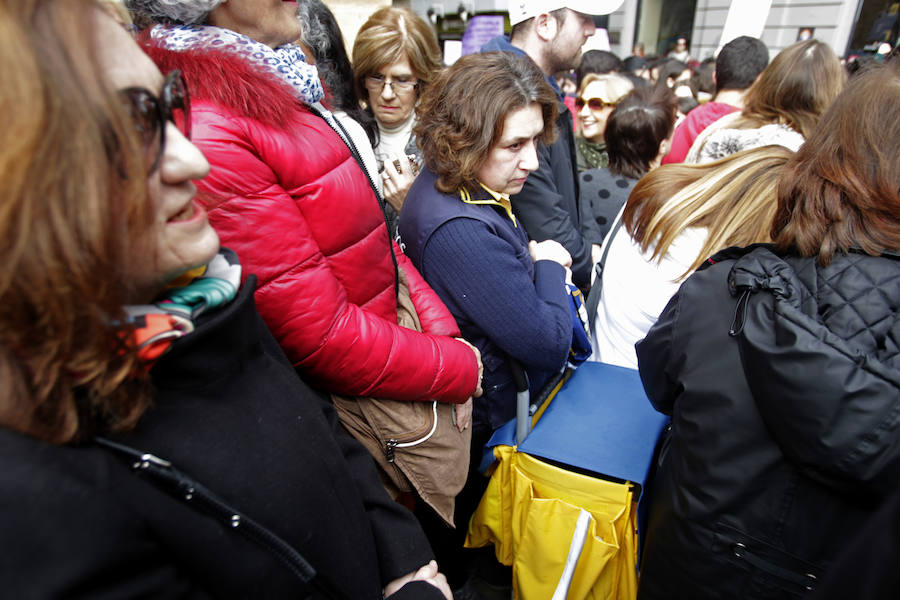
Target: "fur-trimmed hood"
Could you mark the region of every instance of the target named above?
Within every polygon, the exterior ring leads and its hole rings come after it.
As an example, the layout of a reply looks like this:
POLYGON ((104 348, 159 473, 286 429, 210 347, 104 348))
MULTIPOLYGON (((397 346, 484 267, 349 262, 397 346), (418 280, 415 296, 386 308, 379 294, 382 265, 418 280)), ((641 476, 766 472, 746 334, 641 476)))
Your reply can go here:
POLYGON ((261 71, 238 55, 211 47, 178 51, 163 48, 145 32, 140 39, 143 49, 164 73, 177 69, 183 73, 191 97, 206 100, 271 127, 280 127, 283 123, 295 120, 298 115, 309 110, 293 92, 291 86, 272 75, 261 71))

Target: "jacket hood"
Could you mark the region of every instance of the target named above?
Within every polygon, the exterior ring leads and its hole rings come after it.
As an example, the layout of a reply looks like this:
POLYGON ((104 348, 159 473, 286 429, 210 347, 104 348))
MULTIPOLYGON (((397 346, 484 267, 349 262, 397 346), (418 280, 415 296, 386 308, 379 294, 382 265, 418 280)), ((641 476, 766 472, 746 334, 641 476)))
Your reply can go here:
MULTIPOLYGON (((493 38, 484 44, 479 51, 483 52, 500 51, 510 52, 520 56, 528 57, 530 59, 529 55, 523 50, 511 44, 509 36, 501 35, 493 38)), ((545 79, 557 95, 562 104, 562 93, 554 77, 549 76, 545 79)), ((560 106, 561 112, 564 108, 560 106)))
POLYGON ((141 40, 143 48, 164 74, 178 68, 185 78, 191 98, 210 102, 274 128, 282 128, 284 123, 297 120, 297 115, 306 112, 307 108, 294 94, 290 86, 233 53, 207 48, 176 51, 161 47, 144 35, 141 40))
POLYGON ((728 277, 729 288, 738 301, 731 333, 738 341, 743 369, 758 407, 773 436, 801 462, 815 469, 835 468, 851 477, 865 477, 865 473, 882 472, 888 459, 898 468, 900 411, 900 260, 854 253, 836 256, 829 267, 818 266, 815 258, 779 257, 768 247, 758 247, 736 261, 728 277))
POLYGON ((521 56, 527 56, 527 54, 522 50, 512 45, 510 42, 509 36, 503 35, 499 35, 487 41, 480 49, 481 52, 500 51, 505 51, 512 52, 521 56))

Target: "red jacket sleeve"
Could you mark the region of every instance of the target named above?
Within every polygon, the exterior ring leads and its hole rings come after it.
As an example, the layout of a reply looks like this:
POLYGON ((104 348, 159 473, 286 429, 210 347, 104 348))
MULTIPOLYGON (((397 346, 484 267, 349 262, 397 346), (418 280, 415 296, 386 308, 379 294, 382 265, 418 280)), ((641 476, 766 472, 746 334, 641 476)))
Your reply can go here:
POLYGON ((212 164, 211 174, 199 184, 223 244, 238 252, 246 274, 257 273, 260 283, 256 296, 257 308, 294 365, 318 386, 336 393, 406 400, 466 401, 477 386, 477 361, 467 345, 446 336, 457 332, 454 321, 401 252, 397 257, 410 281, 411 294, 426 330, 438 335, 423 334, 396 324, 393 272, 386 229, 365 178, 339 139, 313 116, 290 134, 241 118, 220 115, 213 106, 197 106, 193 112, 194 140, 212 164))
POLYGON ((689 112, 683 121, 675 130, 673 134, 670 151, 662 160, 661 164, 672 164, 684 162, 695 140, 704 129, 724 115, 737 111, 737 108, 723 103, 710 102, 689 112))
POLYGON ((394 251, 398 260, 398 266, 406 276, 412 301, 418 314, 424 333, 441 336, 460 337, 461 333, 453 316, 440 298, 425 281, 407 256, 403 254, 398 245, 394 242, 394 251))

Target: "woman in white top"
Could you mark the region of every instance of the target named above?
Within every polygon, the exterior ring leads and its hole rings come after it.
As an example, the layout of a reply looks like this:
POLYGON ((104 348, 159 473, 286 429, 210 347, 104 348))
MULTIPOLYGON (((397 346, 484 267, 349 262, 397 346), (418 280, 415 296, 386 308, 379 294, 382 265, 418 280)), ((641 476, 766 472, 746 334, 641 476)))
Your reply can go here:
POLYGON ((745 151, 715 162, 701 165, 664 165, 652 171, 639 181, 616 220, 624 226, 614 226, 604 243, 610 246, 602 273, 601 295, 592 330, 593 360, 637 369, 634 344, 645 336, 683 280, 710 256, 724 248, 770 241, 769 232, 775 208, 775 186, 786 162, 793 152, 776 145, 745 151))
POLYGON ((820 117, 843 88, 846 76, 838 58, 828 45, 815 39, 796 43, 782 50, 763 71, 744 96, 744 109, 740 112, 726 115, 705 129, 694 142, 685 160, 689 164, 709 162, 744 150, 777 143, 795 152, 811 134, 820 117))
POLYGON ((377 124, 377 139, 374 149, 382 179, 384 197, 389 206, 388 213, 389 220, 394 222, 401 209, 407 192, 414 179, 420 165, 420 155, 412 132, 416 122, 415 108, 424 89, 439 75, 443 68, 442 57, 436 36, 430 25, 409 8, 385 7, 374 12, 360 29, 354 41, 352 56, 356 89, 377 124))

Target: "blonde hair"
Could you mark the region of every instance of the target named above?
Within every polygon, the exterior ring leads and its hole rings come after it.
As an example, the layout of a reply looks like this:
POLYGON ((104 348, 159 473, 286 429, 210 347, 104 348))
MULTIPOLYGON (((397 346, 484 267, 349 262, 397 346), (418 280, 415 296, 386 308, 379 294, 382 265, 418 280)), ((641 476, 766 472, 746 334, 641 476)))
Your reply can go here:
POLYGON ((354 41, 352 56, 356 90, 359 98, 369 98, 363 82, 365 77, 373 74, 385 66, 404 58, 408 60, 415 76, 418 80, 417 92, 420 96, 424 88, 436 78, 443 68, 442 56, 437 39, 430 25, 409 8, 385 7, 373 13, 360 29, 354 41))
POLYGON ((658 167, 642 178, 635 186, 626 204, 622 219, 627 231, 644 253, 652 248, 652 259, 661 262, 676 238, 688 227, 705 227, 708 231, 708 237, 696 258, 678 280, 682 280, 702 264, 707 257, 724 248, 771 241, 770 230, 776 207, 776 189, 779 176, 793 153, 781 146, 771 145, 740 152, 714 162, 698 165, 671 164, 658 167))
POLYGON ((612 103, 616 103, 635 88, 633 83, 626 78, 620 75, 612 73, 606 74, 601 74, 589 73, 580 83, 578 93, 579 97, 583 96, 584 91, 589 84, 597 82, 602 84, 604 88, 603 96, 600 98, 605 102, 612 103))

